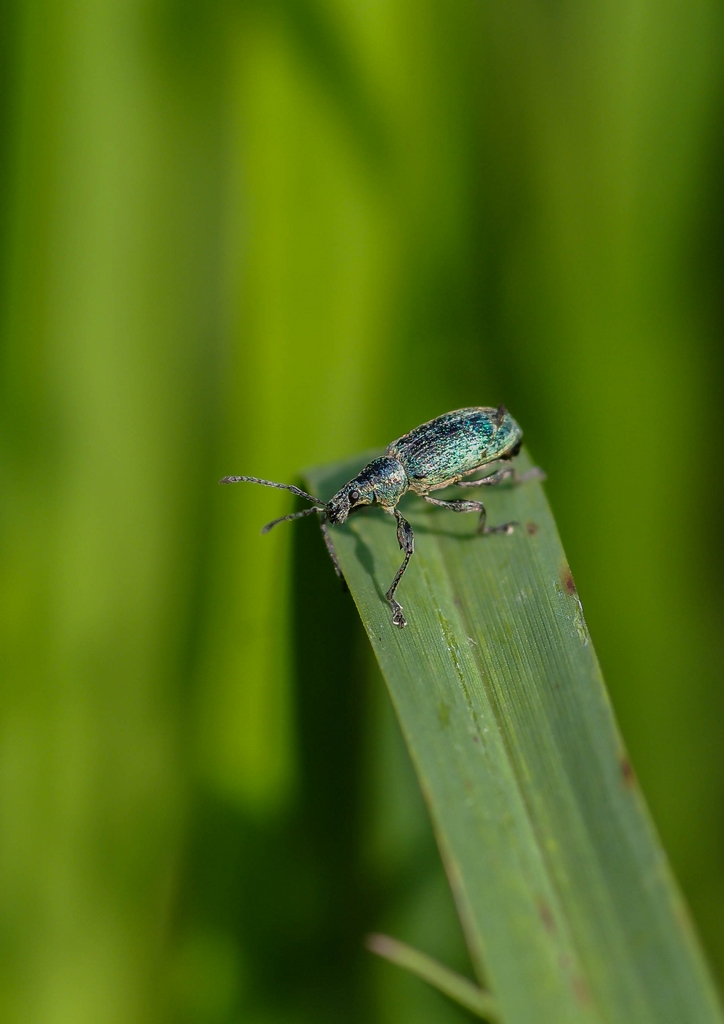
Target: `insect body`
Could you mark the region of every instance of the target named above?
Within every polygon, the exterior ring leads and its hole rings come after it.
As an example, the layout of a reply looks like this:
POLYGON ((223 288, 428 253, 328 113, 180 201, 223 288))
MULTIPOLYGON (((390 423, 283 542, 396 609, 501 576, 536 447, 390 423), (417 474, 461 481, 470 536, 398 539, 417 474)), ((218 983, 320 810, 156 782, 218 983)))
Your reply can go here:
POLYGON ((454 485, 467 488, 497 485, 508 479, 516 482, 544 476, 538 468, 521 475, 510 465, 498 466, 492 474, 480 478, 466 479, 475 472, 494 463, 508 462, 521 450, 522 430, 502 405, 497 408, 471 407, 444 414, 416 428, 388 445, 384 456, 374 459, 326 503, 292 485, 277 483, 250 476, 225 476, 219 483, 250 482, 289 490, 313 503, 312 507, 276 519, 265 526, 261 532, 267 532, 279 523, 321 512, 321 526, 326 545, 338 576, 342 575, 328 527, 344 523, 352 511, 377 502, 385 512, 396 516, 398 542, 404 553, 404 559, 385 596, 391 607, 393 624, 401 628, 407 625, 402 607, 394 596, 414 550, 414 535, 411 527, 396 507, 408 489, 432 504, 458 512, 480 512, 478 533, 512 533, 514 522, 492 527, 486 526, 486 511, 482 501, 465 499, 443 500, 430 496, 432 492, 454 485))

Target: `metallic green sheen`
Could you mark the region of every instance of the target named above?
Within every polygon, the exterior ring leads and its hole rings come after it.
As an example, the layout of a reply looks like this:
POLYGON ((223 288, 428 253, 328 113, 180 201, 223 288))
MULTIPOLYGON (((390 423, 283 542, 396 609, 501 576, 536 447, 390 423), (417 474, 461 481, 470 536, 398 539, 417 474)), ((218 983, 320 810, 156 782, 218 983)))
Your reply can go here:
POLYGON ((482 407, 470 407, 442 415, 414 429, 388 446, 387 454, 398 460, 404 467, 408 476, 410 489, 421 495, 448 486, 486 464, 506 456, 522 440, 522 430, 506 410, 482 407))

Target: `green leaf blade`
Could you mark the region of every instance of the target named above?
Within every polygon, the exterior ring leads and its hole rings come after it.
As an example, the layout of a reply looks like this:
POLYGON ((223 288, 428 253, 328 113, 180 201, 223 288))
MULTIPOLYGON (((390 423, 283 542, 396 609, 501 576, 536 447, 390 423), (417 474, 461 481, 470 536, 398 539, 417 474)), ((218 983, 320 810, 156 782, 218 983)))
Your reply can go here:
MULTIPOLYGON (((479 979, 495 995, 505 1024, 588 1022, 713 1022, 722 1020, 714 990, 618 734, 571 574, 540 483, 485 490, 490 523, 514 520, 521 524, 512 535, 476 536, 474 516, 456 515, 412 499, 403 508, 415 532, 416 551, 397 594, 410 624, 404 631, 394 628, 384 594, 401 560, 392 520, 375 509, 358 514, 333 534, 338 557, 385 677, 428 805, 479 979)), ((359 461, 305 475, 312 492, 328 496, 363 463, 359 461)))

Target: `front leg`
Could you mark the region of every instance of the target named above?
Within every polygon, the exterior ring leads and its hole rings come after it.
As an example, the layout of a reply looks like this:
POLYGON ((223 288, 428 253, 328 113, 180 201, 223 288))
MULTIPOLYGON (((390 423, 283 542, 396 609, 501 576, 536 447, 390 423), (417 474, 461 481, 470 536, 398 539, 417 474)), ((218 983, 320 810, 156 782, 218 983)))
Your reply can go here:
POLYGON ((470 500, 454 500, 446 501, 425 495, 425 500, 434 505, 446 508, 454 512, 480 512, 480 517, 477 532, 481 534, 493 534, 498 533, 509 534, 513 532, 514 527, 519 524, 510 522, 493 527, 486 526, 486 509, 482 502, 470 500))
POLYGON ((397 520, 397 536, 400 547, 406 553, 403 562, 396 574, 392 583, 385 596, 391 606, 393 614, 392 618, 393 624, 403 629, 408 623, 404 616, 402 606, 395 600, 394 595, 414 551, 414 536, 411 526, 396 508, 394 514, 397 520))
POLYGON ((336 575, 341 579, 344 587, 346 590, 346 582, 342 573, 332 539, 329 531, 329 527, 325 515, 321 515, 320 526, 324 539, 325 545, 333 563, 336 575))

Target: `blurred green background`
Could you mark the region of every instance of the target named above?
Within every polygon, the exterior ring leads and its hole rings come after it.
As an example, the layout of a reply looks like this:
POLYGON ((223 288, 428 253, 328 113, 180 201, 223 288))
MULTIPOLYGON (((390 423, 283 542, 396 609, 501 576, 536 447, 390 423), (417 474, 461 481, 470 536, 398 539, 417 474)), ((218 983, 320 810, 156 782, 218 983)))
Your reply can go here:
POLYGON ((550 496, 631 756, 718 977, 724 977, 723 503, 724 9, 715 0, 540 0, 349 0, 1 0, 0 239, 2 286, 0 360, 0 1018, 14 1024, 461 1022, 466 1014, 361 949, 366 930, 386 930, 466 970, 464 946, 407 758, 347 595, 340 594, 311 521, 259 538, 260 525, 291 507, 282 492, 215 486, 227 472, 294 480, 300 468, 382 444, 429 417, 466 404, 509 405, 548 476, 550 496))

